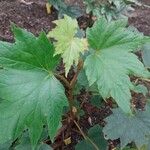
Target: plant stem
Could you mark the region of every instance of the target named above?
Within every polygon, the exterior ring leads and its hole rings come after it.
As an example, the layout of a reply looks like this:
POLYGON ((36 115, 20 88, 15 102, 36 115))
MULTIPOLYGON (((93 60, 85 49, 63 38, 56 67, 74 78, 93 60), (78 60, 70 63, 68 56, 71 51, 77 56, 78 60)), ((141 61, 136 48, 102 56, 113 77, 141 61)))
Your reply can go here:
POLYGON ((67 88, 67 93, 68 101, 70 109, 71 116, 73 120, 76 118, 75 113, 73 111, 73 105, 74 107, 73 99, 74 101, 73 89, 76 83, 78 75, 83 66, 83 60, 80 59, 77 67, 77 70, 73 78, 69 84, 69 80, 68 82, 67 80, 64 76, 57 74, 54 75, 63 82, 68 89, 67 88))
POLYGON ((83 66, 83 61, 81 58, 78 63, 77 70, 73 78, 70 83, 70 88, 68 92, 69 96, 68 94, 68 98, 71 110, 71 114, 73 119, 76 118, 76 114, 73 112, 73 108, 74 104, 73 101, 74 99, 73 90, 77 80, 78 75, 83 66))
POLYGON ((87 140, 92 144, 95 149, 96 150, 100 150, 96 144, 87 136, 85 134, 80 127, 76 121, 74 119, 74 122, 77 127, 85 140, 87 140))
POLYGON ((87 140, 87 137, 86 136, 76 121, 74 119, 74 122, 80 132, 85 140, 87 140))
POLYGON ((73 89, 77 80, 78 75, 83 66, 83 62, 80 58, 77 68, 77 71, 74 76, 70 83, 69 83, 65 77, 59 74, 55 74, 55 76, 64 82, 65 86, 69 89, 73 89))
POLYGON ((78 75, 83 66, 83 60, 80 59, 77 67, 77 71, 74 76, 70 83, 71 88, 74 88, 75 84, 77 80, 78 75))
POLYGON ((150 82, 150 79, 140 78, 138 79, 148 82, 150 82))
POLYGON ((55 74, 56 77, 62 81, 63 81, 63 82, 68 89, 70 89, 70 87, 71 89, 70 84, 65 77, 59 74, 55 74))
POLYGON ((70 113, 73 120, 74 120, 75 116, 74 111, 73 113, 73 108, 74 104, 73 101, 74 97, 73 99, 73 93, 72 89, 69 89, 68 92, 68 100, 70 109, 70 113))
POLYGON ((74 119, 74 114, 72 110, 73 106, 73 92, 70 84, 64 76, 57 74, 55 74, 56 77, 62 81, 67 88, 68 89, 67 93, 68 101, 70 109, 70 111, 72 119, 74 119))

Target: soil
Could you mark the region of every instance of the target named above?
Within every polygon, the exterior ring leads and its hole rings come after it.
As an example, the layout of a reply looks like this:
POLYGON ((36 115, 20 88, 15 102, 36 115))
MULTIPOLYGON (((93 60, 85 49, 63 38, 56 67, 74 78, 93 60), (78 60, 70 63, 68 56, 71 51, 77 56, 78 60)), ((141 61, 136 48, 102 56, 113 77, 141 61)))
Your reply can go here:
POLYGON ((148 0, 141 0, 142 3, 146 5, 150 5, 150 1, 148 0))
MULTIPOLYGON (((21 0, 0 0, 0 40, 5 41, 13 42, 13 36, 11 32, 11 26, 10 28, 12 22, 21 27, 26 29, 36 35, 38 35, 40 31, 45 31, 46 33, 54 27, 53 21, 57 19, 57 10, 53 9, 51 14, 47 14, 45 4, 46 0, 26 0, 26 2, 32 2, 30 3, 22 3, 21 0)), ((111 114, 112 100, 108 101, 108 103, 104 103, 104 106, 100 109, 94 106, 90 103, 91 93, 84 90, 82 90, 77 97, 77 99, 85 113, 85 115, 80 118, 78 123, 84 132, 86 133, 89 128, 95 124, 99 124, 103 127, 105 123, 103 119, 111 114)), ((82 138, 82 136, 72 121, 68 124, 68 113, 63 118, 63 126, 60 131, 55 141, 52 145, 55 150, 74 150, 76 145, 82 138), (64 144, 64 140, 71 137, 71 144, 67 145, 64 144)), ((150 8, 144 6, 140 7, 135 7, 135 11, 131 15, 129 18, 129 24, 135 26, 138 30, 142 32, 146 35, 150 35, 150 8)), ((145 97, 133 93, 134 99, 134 103, 137 107, 142 109, 145 104, 145 97)), ((85 29, 86 27, 91 25, 90 19, 89 21, 89 16, 86 15, 78 18, 79 24, 81 28, 85 29)), ((82 4, 80 0, 66 0, 70 5, 75 4, 83 8, 84 8, 83 2, 82 4)), ((110 146, 110 150, 120 141, 108 141, 110 146)), ((150 83, 139 81, 140 82, 148 87, 150 91, 150 83)), ((147 4, 145 5, 150 5, 150 0, 143 0, 142 3, 147 4)), ((71 80, 75 72, 70 72, 69 80, 71 80)), ((63 66, 59 66, 59 71, 62 71, 64 69, 63 66)), ((51 141, 47 141, 48 144, 51 144, 51 141)))
POLYGON ((144 33, 144 35, 150 35, 150 8, 147 8, 143 6, 144 7, 136 7, 134 12, 129 19, 129 24, 137 28, 139 31, 144 33))
MULTIPOLYGON (((41 31, 45 31, 46 33, 54 27, 54 24, 51 22, 57 19, 57 12, 55 9, 51 14, 47 15, 45 4, 46 0, 26 0, 26 2, 30 2, 32 4, 26 4, 21 2, 21 0, 0 0, 0 40, 8 41, 12 41, 13 40, 13 36, 11 32, 11 28, 10 25, 12 22, 16 24, 20 27, 24 28, 33 33, 37 36, 41 31)), ((136 7, 134 12, 129 19, 130 24, 134 26, 140 31, 144 33, 146 35, 150 35, 150 8, 142 7, 136 7)), ((73 4, 79 5, 80 7, 84 7, 83 3, 79 0, 75 1, 76 0, 66 0, 70 5, 73 4)), ((84 29, 87 26, 88 18, 86 17, 85 17, 78 18, 84 29)), ((150 3, 149 0, 145 0, 144 3, 148 5, 150 3)))
POLYGON ((54 27, 54 23, 53 25, 52 20, 53 22, 56 18, 57 20, 57 13, 56 11, 52 11, 52 14, 48 15, 46 11, 46 9, 44 1, 36 1, 31 4, 25 4, 20 2, 20 0, 0 0, 0 40, 8 41, 12 41, 13 40, 13 36, 11 32, 11 28, 9 24, 14 23, 20 27, 24 28, 33 33, 36 35, 37 35, 42 31, 48 32, 50 30, 54 27))

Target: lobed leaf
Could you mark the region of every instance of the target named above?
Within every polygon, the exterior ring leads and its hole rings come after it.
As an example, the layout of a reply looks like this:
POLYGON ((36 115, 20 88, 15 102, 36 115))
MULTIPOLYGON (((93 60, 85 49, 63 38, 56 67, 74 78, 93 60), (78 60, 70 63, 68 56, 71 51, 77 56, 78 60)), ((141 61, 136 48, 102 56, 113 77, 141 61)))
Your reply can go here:
POLYGON ((30 33, 17 27, 13 26, 13 34, 14 32, 16 42, 12 44, 4 42, 0 42, 0 65, 4 68, 0 70, 0 99, 2 99, 0 102, 0 121, 1 119, 0 128, 0 143, 4 143, 7 141, 16 139, 21 134, 24 129, 28 129, 31 141, 33 147, 34 149, 41 135, 43 129, 43 125, 47 125, 51 139, 53 139, 57 131, 61 118, 63 107, 67 105, 67 102, 63 86, 61 84, 54 76, 53 71, 56 65, 60 58, 59 56, 53 57, 54 51, 53 45, 49 42, 44 33, 42 33, 37 38, 30 33))
POLYGON ((135 142, 136 146, 140 149, 143 145, 147 145, 149 141, 150 131, 150 107, 148 106, 147 106, 146 110, 142 112, 143 111, 138 111, 135 116, 128 116, 122 112, 119 108, 115 109, 113 109, 113 114, 105 119, 105 120, 107 123, 103 130, 104 134, 105 134, 107 139, 111 139, 112 140, 120 138, 121 144, 121 148, 124 148, 128 143, 135 142))
POLYGON ((136 49, 143 44, 144 40, 143 36, 140 34, 131 30, 126 29, 127 21, 123 20, 113 21, 109 23, 103 18, 95 23, 93 27, 87 30, 87 36, 90 48, 92 48, 91 53, 87 57, 85 61, 84 66, 88 80, 90 85, 96 83, 98 87, 100 93, 104 99, 112 97, 122 109, 125 112, 131 114, 130 105, 131 95, 130 90, 134 88, 130 80, 129 75, 133 75, 143 77, 150 77, 150 73, 145 69, 143 65, 138 59, 136 55, 131 52, 136 49))
POLYGON ((63 61, 65 65, 66 77, 71 67, 74 63, 74 61, 77 66, 79 60, 80 54, 81 53, 83 53, 87 48, 87 43, 86 39, 83 38, 81 39, 75 36, 77 32, 78 26, 78 24, 76 20, 69 17, 65 15, 64 18, 65 19, 61 19, 53 22, 58 26, 48 33, 48 37, 54 38, 57 42, 56 41, 55 46, 56 50, 55 55, 60 54, 62 55, 63 61))

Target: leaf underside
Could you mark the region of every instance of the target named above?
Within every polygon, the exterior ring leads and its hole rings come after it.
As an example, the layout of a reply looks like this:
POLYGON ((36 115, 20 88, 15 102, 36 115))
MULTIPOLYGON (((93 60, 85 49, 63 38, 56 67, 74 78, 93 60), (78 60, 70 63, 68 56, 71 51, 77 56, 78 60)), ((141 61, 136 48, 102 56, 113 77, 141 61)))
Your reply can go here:
POLYGON ((39 37, 37 38, 30 33, 15 26, 13 26, 13 34, 14 32, 16 42, 12 44, 4 42, 0 42, 0 64, 4 69, 0 69, 0 99, 2 99, 0 102, 0 143, 4 143, 10 139, 14 140, 16 138, 21 135, 21 134, 24 129, 28 129, 32 146, 35 147, 41 135, 43 129, 43 125, 47 125, 51 139, 53 139, 56 133, 59 124, 61 120, 61 116, 63 107, 67 105, 67 102, 63 87, 59 81, 53 76, 53 71, 60 58, 57 56, 53 57, 54 51, 54 47, 48 40, 45 34, 41 33, 39 37))
POLYGON ((150 42, 148 43, 146 43, 143 47, 142 55, 143 61, 146 67, 150 68, 150 42))
POLYGON ((84 66, 88 80, 90 85, 96 83, 98 87, 100 93, 104 99, 111 97, 114 99, 122 110, 127 113, 131 113, 130 106, 131 95, 130 90, 134 88, 130 80, 129 75, 133 75, 143 77, 150 77, 149 72, 145 69, 143 65, 138 59, 136 55, 131 52, 136 50, 139 46, 143 44, 144 40, 142 35, 137 32, 133 31, 130 29, 125 28, 128 22, 124 20, 113 21, 108 24, 106 20, 103 18, 95 22, 94 27, 87 29, 87 35, 89 46, 92 49, 91 52, 85 61, 84 66))
POLYGON ((118 108, 113 110, 113 114, 106 118, 105 120, 107 124, 106 125, 103 130, 104 134, 105 134, 107 139, 115 140, 116 139, 120 138, 121 144, 121 148, 123 148, 128 144, 132 142, 135 142, 136 146, 140 149, 143 145, 147 145, 149 141, 148 137, 150 137, 150 107, 148 106, 147 105, 146 111, 140 111, 134 116, 128 116, 122 112, 122 110, 118 108))

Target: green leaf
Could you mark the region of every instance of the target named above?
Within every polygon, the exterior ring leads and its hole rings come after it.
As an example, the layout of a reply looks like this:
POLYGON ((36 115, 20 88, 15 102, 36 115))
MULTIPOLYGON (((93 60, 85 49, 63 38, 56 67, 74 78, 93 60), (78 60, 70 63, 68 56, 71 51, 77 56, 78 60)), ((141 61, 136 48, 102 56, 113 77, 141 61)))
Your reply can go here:
POLYGON ((128 116, 122 112, 119 108, 115 109, 113 109, 113 114, 106 118, 105 120, 107 124, 106 125, 103 130, 104 133, 106 138, 112 140, 120 138, 121 144, 121 148, 124 148, 128 143, 135 142, 136 146, 140 149, 143 145, 147 145, 148 143, 148 136, 150 136, 150 108, 148 105, 146 109, 146 110, 142 112, 143 111, 138 111, 135 116, 128 116))
POLYGON ((40 145, 38 150, 54 150, 48 145, 43 143, 43 144, 40 145))
POLYGON ((83 14, 83 13, 80 7, 79 6, 71 5, 65 5, 67 6, 63 7, 60 6, 59 12, 59 16, 62 16, 62 13, 64 15, 65 14, 71 17, 72 18, 77 18, 82 16, 83 14))
POLYGON ((75 37, 76 34, 78 30, 78 25, 77 20, 71 18, 65 15, 64 18, 65 19, 61 19, 53 22, 58 26, 48 33, 48 37, 54 38, 57 42, 56 41, 55 46, 56 50, 55 55, 60 54, 62 55, 63 61, 65 65, 66 75, 66 77, 70 69, 74 62, 77 66, 79 60, 80 54, 80 53, 84 53, 87 47, 87 44, 86 39, 80 39, 77 37, 75 37))
MULTIPOLYGON (((134 149, 137 150, 149 150, 150 149, 149 145, 144 145, 139 149, 134 149)), ((150 141, 149 140, 149 142, 150 142, 150 141)))
POLYGON ((102 105, 103 100, 101 96, 97 94, 95 95, 93 95, 90 101, 93 106, 100 108, 102 105))
POLYGON ((73 18, 77 18, 81 16, 83 13, 80 7, 72 5, 67 5, 65 1, 63 0, 48 0, 50 4, 51 4, 60 12, 58 12, 60 17, 61 17, 65 14, 73 18))
POLYGON ((87 78, 85 72, 85 70, 81 70, 79 73, 77 80, 77 84, 81 85, 82 86, 87 88, 89 86, 87 78))
POLYGON ((146 43, 143 47, 142 55, 143 61, 145 65, 145 66, 150 68, 150 43, 146 43))
POLYGON ((61 8, 59 7, 65 7, 66 5, 64 1, 65 0, 48 0, 48 2, 52 5, 58 10, 61 8))
POLYGON ((134 91, 138 93, 142 93, 145 97, 148 92, 148 90, 146 86, 142 85, 138 84, 140 85, 138 85, 134 87, 134 91))
POLYGON ((92 28, 87 29, 87 36, 90 47, 93 48, 90 55, 86 59, 84 65, 86 72, 87 77, 90 85, 96 83, 98 87, 100 93, 104 99, 112 97, 122 109, 125 113, 131 113, 130 107, 130 103, 131 95, 130 90, 134 88, 130 80, 129 75, 133 75, 143 77, 150 77, 150 73, 145 69, 142 63, 138 60, 137 56, 130 51, 133 51, 141 45, 144 41, 143 36, 136 32, 134 32, 125 28, 127 22, 123 20, 114 21, 109 23, 103 18, 97 21, 92 28))
MULTIPOLYGON (((106 150, 107 146, 107 142, 104 138, 103 134, 102 133, 102 128, 98 125, 96 125, 90 129, 88 133, 88 137, 95 143, 100 150, 106 150)), ((77 144, 75 148, 77 150, 84 150, 82 149, 89 150, 95 150, 95 146, 94 148, 93 145, 89 142, 88 138, 87 140, 84 140, 77 144)))
POLYGON ((91 47, 96 50, 98 51, 104 49, 109 49, 111 48, 113 50, 120 49, 118 50, 122 49, 126 51, 130 51, 134 50, 140 46, 143 41, 143 35, 139 33, 136 31, 133 32, 129 29, 125 28, 127 25, 127 20, 125 19, 121 19, 117 21, 113 21, 108 23, 106 19, 102 18, 98 20, 97 20, 92 28, 89 28, 87 31, 87 35, 88 41, 91 47))
POLYGON ((89 86, 89 85, 86 74, 85 75, 85 71, 83 68, 79 73, 78 75, 76 84, 74 90, 75 95, 79 93, 81 89, 87 89, 85 90, 90 91, 94 93, 94 92, 98 93, 98 90, 96 84, 94 84, 91 86, 89 86))
POLYGON ((148 146, 148 150, 150 149, 150 138, 149 141, 147 148, 148 146))
POLYGON ((86 8, 86 12, 88 13, 92 12, 92 14, 98 18, 100 18, 104 16, 108 21, 116 20, 120 18, 125 18, 125 17, 127 18, 126 14, 130 13, 129 12, 129 11, 133 11, 135 9, 132 6, 133 4, 139 6, 140 6, 140 2, 139 4, 138 0, 84 0, 86 8))
MULTIPOLYGON (((118 148, 114 150, 138 150, 135 148, 126 147, 122 149, 118 148)), ((142 150, 141 148, 140 150, 142 150)))
MULTIPOLYGON (((19 139, 19 144, 13 149, 15 150, 32 150, 32 144, 31 146, 29 135, 27 131, 25 132, 24 132, 20 140, 19 139)), ((38 143, 35 149, 38 150, 52 150, 52 148, 48 145, 41 142, 42 143, 38 143)))
POLYGON ((5 144, 0 144, 0 150, 11 150, 9 148, 11 147, 12 143, 11 139, 10 141, 3 143, 5 144))
POLYGON ((63 86, 61 84, 54 76, 53 71, 56 65, 59 60, 59 56, 53 57, 54 49, 53 45, 49 42, 44 33, 42 33, 39 37, 35 37, 30 33, 14 26, 13 28, 13 32, 15 35, 16 42, 12 44, 4 42, 0 42, 0 64, 4 67, 0 71, 0 98, 2 99, 0 102, 0 143, 4 143, 11 139, 15 139, 22 134, 23 129, 29 129, 29 133, 32 144, 34 148, 38 141, 41 135, 43 129, 43 125, 48 125, 49 134, 52 140, 53 139, 57 131, 61 118, 63 107, 67 105, 67 102, 63 86))

